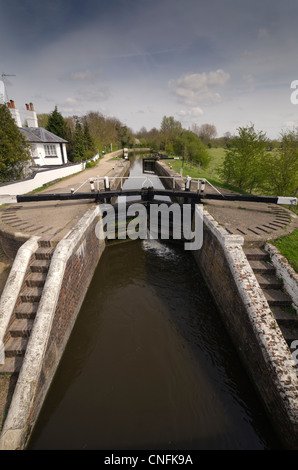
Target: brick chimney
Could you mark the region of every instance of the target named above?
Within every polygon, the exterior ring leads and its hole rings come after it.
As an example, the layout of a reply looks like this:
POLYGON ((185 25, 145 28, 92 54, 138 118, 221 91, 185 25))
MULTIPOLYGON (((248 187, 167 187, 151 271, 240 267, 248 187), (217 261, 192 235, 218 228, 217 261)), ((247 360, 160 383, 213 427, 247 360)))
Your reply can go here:
POLYGON ((15 104, 13 100, 9 100, 11 101, 7 103, 7 105, 10 110, 10 112, 12 116, 15 121, 15 122, 18 127, 22 127, 22 124, 20 116, 19 110, 15 108, 15 104))
POLYGON ((36 128, 40 126, 38 126, 38 121, 36 111, 35 113, 34 107, 32 103, 28 104, 26 104, 26 118, 28 125, 28 127, 32 127, 36 128))

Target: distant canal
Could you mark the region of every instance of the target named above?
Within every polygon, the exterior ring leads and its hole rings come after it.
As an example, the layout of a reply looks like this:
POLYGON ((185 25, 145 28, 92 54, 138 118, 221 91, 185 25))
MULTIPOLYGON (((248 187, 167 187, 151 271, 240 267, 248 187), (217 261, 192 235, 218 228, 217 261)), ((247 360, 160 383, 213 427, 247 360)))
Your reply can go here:
MULTIPOLYGON (((28 449, 178 450, 196 450, 221 449, 225 450, 266 449, 279 449, 279 444, 260 402, 240 362, 221 321, 214 303, 191 254, 184 251, 182 246, 161 243, 157 241, 129 241, 107 247, 99 263, 73 331, 29 444, 28 449)), ((137 159, 131 170, 141 170, 137 159)))

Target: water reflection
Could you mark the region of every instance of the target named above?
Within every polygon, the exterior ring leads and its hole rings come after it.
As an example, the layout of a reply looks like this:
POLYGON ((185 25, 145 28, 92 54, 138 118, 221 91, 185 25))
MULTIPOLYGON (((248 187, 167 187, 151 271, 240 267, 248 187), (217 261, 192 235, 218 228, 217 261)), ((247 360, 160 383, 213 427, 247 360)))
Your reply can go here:
POLYGON ((58 449, 253 449, 275 448, 277 444, 259 402, 227 336, 214 305, 192 257, 177 246, 165 245, 155 242, 131 242, 107 248, 99 264, 42 413, 30 446, 35 449, 47 448, 58 449))

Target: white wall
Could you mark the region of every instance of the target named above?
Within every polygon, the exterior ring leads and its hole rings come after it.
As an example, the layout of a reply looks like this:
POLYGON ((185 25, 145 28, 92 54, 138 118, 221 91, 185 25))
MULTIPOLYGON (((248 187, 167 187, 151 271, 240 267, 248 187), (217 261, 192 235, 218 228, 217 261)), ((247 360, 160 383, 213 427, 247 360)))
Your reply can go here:
MULTIPOLYGON (((41 166, 47 166, 51 165, 55 166, 58 165, 62 165, 64 162, 63 157, 61 152, 61 148, 59 144, 48 144, 51 145, 55 145, 57 153, 57 157, 46 157, 45 152, 44 144, 40 143, 41 144, 33 144, 31 145, 32 151, 32 155, 34 159, 35 164, 41 166)), ((66 148, 65 144, 63 144, 63 152, 67 163, 67 157, 66 148)))
POLYGON ((13 196, 26 194, 50 182, 79 172, 83 170, 85 166, 81 163, 60 168, 38 172, 35 174, 33 178, 22 180, 18 182, 2 186, 0 186, 0 204, 3 204, 15 202, 13 196))
POLYGON ((13 108, 9 108, 11 115, 15 121, 15 122, 18 127, 22 127, 22 124, 20 114, 18 110, 18 109, 13 108))
MULTIPOLYGON (((72 175, 84 170, 87 162, 86 161, 81 163, 70 165, 64 167, 37 172, 33 177, 13 183, 1 186, 0 187, 0 204, 16 203, 16 200, 15 196, 20 195, 26 194, 50 182, 67 176, 72 175)), ((93 158, 87 161, 95 161, 99 159, 99 155, 97 153, 93 158)))

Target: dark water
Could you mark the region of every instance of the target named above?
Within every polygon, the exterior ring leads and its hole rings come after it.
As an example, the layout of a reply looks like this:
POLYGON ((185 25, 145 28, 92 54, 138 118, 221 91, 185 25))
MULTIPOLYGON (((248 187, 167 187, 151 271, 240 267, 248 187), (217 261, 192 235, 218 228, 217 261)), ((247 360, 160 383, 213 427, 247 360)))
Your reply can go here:
POLYGON ((190 253, 183 251, 183 246, 162 244, 157 241, 131 241, 106 248, 98 266, 68 344, 29 444, 28 449, 135 449, 165 450, 218 449, 278 449, 279 444, 255 392, 239 360, 220 319, 216 308, 190 253))

